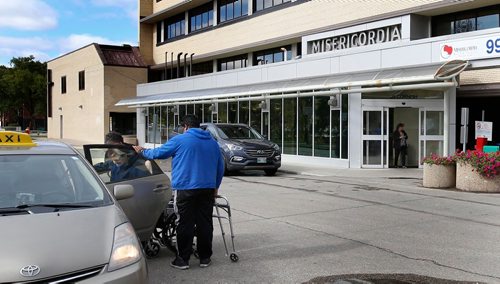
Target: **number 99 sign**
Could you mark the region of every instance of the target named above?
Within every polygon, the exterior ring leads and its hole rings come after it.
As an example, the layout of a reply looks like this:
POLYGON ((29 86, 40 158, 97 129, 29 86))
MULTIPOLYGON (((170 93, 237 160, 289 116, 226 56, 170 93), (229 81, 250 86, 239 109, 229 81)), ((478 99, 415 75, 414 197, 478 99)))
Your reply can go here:
POLYGON ((498 38, 495 40, 491 39, 486 42, 487 52, 489 54, 496 53, 500 53, 500 38, 498 38))

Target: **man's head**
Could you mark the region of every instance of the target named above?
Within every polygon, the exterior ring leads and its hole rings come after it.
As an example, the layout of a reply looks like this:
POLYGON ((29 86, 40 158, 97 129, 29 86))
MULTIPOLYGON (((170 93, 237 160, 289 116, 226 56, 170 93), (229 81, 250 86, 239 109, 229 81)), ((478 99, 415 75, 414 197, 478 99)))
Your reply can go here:
POLYGON ((183 117, 182 122, 182 126, 184 126, 184 129, 185 131, 191 128, 199 128, 200 126, 200 122, 197 116, 193 115, 190 114, 183 117))
POLYGON ((119 166, 120 166, 127 163, 128 159, 127 153, 118 149, 113 149, 110 149, 110 157, 113 162, 114 163, 119 166))
POLYGON ((124 141, 122 136, 120 133, 113 131, 106 134, 105 139, 105 144, 124 144, 124 141))

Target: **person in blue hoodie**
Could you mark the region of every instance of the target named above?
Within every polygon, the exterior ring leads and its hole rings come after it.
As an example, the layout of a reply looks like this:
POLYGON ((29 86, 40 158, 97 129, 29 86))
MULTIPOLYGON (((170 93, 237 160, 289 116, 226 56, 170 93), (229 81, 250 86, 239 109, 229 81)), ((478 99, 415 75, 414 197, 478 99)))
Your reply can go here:
POLYGON ((212 137, 209 132, 200 128, 200 122, 196 116, 188 115, 183 118, 182 124, 185 130, 183 134, 177 135, 158 148, 152 149, 145 149, 139 146, 134 146, 135 150, 147 159, 166 159, 172 157, 172 187, 174 191, 174 209, 177 216, 177 246, 178 250, 176 258, 171 262, 171 266, 180 269, 189 269, 189 259, 192 253, 192 246, 196 226, 197 244, 197 249, 200 259, 200 267, 208 267, 211 263, 213 231, 213 212, 214 198, 217 194, 224 174, 224 161, 217 142, 212 137))

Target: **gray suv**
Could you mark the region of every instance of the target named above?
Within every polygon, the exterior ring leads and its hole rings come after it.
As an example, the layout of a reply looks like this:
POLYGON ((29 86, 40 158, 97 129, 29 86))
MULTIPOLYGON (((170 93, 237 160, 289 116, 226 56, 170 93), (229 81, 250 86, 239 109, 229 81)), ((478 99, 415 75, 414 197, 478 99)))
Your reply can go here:
POLYGON ((223 154, 225 161, 226 172, 245 170, 264 170, 266 174, 270 176, 275 175, 278 169, 281 165, 281 152, 278 145, 264 138, 254 129, 244 124, 225 124, 205 123, 200 126, 210 132, 217 141, 223 154))

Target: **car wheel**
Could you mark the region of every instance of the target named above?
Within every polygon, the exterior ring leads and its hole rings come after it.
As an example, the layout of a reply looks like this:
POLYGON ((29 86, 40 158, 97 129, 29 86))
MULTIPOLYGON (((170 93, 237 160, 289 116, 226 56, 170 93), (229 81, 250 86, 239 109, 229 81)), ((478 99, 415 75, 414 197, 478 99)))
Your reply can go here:
POLYGON ((278 169, 266 169, 265 171, 264 169, 266 176, 274 176, 276 174, 277 170, 278 169))

